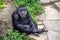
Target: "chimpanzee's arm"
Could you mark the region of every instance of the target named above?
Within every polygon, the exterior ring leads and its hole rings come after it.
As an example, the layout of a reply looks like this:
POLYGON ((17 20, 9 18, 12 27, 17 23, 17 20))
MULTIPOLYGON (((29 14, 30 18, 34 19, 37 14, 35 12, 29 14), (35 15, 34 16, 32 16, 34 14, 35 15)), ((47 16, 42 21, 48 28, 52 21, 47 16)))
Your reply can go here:
POLYGON ((31 15, 28 15, 29 19, 30 25, 35 27, 36 25, 37 27, 37 23, 33 21, 31 17, 29 16, 31 15))
POLYGON ((18 22, 19 18, 20 17, 16 14, 13 14, 12 16, 13 22, 13 24, 16 28, 21 29, 29 28, 31 26, 29 25, 25 25, 21 24, 18 22))

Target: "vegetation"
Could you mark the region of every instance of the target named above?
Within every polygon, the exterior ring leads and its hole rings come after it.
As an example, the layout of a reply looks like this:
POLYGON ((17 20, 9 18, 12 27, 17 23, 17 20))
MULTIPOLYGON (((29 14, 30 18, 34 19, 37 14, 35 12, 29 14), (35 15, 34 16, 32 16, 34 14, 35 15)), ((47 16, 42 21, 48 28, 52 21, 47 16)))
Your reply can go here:
POLYGON ((37 21, 35 17, 36 15, 41 14, 44 12, 43 6, 41 4, 40 0, 14 0, 14 3, 16 7, 19 7, 21 5, 25 5, 28 10, 31 17, 32 17, 33 21, 34 21, 38 22, 37 21))
POLYGON ((4 35, 3 40, 35 40, 31 38, 27 36, 26 37, 26 33, 21 33, 16 30, 14 33, 12 30, 9 30, 8 33, 8 35, 4 35))
POLYGON ((4 0, 0 0, 0 11, 5 7, 6 7, 5 1, 4 0))

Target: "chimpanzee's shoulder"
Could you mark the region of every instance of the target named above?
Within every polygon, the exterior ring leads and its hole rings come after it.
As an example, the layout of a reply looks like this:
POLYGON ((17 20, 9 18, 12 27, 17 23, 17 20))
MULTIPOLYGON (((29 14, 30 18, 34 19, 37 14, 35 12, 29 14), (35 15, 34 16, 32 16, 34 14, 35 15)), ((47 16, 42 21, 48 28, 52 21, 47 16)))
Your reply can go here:
POLYGON ((13 12, 12 16, 15 17, 19 17, 18 13, 17 12, 13 12))
POLYGON ((13 15, 18 15, 17 12, 13 12, 12 16, 13 15))

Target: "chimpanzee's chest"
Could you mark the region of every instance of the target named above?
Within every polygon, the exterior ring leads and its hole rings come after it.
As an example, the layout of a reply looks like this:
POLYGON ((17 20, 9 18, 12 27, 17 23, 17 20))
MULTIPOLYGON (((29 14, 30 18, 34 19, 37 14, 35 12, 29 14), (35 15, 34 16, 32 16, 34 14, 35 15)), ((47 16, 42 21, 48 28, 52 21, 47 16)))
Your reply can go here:
POLYGON ((29 24, 29 22, 28 18, 20 18, 19 21, 20 24, 24 24, 25 25, 29 24))

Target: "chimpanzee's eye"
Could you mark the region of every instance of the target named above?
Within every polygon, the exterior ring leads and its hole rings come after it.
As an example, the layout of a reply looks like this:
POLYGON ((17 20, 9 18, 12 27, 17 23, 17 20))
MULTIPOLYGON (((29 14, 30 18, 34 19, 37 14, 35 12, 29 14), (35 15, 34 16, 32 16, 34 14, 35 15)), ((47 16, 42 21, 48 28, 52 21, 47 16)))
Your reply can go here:
POLYGON ((26 11, 25 8, 24 11, 26 11))
POLYGON ((21 9, 23 10, 19 10, 22 11, 27 11, 25 9, 21 9))
POLYGON ((20 12, 22 11, 21 9, 20 12))

